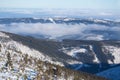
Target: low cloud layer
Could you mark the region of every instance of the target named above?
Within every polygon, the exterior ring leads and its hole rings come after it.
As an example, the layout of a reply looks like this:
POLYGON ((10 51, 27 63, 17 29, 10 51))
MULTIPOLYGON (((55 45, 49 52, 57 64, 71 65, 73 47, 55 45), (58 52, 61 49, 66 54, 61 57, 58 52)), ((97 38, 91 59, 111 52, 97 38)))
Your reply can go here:
POLYGON ((0 30, 3 31, 11 32, 12 33, 23 34, 32 35, 30 34, 35 35, 41 35, 46 36, 44 35, 50 36, 48 37, 52 39, 56 39, 56 38, 65 36, 67 36, 63 38, 67 38, 69 36, 75 37, 77 34, 77 37, 75 38, 80 39, 86 39, 99 40, 108 39, 112 38, 112 36, 116 39, 120 32, 120 27, 113 27, 98 25, 92 25, 78 24, 74 25, 60 24, 51 24, 53 23, 48 24, 34 23, 36 24, 30 23, 13 23, 8 25, 6 24, 0 24, 0 30))

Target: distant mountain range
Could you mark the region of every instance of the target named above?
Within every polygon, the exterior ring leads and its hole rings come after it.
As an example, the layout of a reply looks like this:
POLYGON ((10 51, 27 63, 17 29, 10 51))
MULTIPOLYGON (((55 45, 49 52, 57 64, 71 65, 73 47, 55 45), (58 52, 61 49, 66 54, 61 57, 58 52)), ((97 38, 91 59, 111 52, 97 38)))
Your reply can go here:
POLYGON ((93 19, 95 18, 91 19, 93 18, 88 19, 74 18, 0 18, 0 24, 4 24, 17 23, 42 23, 42 24, 46 23, 50 23, 63 24, 67 24, 68 25, 73 24, 71 25, 79 24, 83 24, 81 23, 86 24, 95 24, 109 26, 119 26, 120 25, 120 21, 107 20, 106 18, 106 20, 102 19, 93 19))

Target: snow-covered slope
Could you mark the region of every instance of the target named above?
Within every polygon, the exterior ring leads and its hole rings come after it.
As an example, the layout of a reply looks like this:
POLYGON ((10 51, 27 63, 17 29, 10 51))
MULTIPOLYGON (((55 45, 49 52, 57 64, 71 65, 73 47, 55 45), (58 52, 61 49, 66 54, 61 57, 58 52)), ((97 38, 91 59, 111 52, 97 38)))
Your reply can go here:
POLYGON ((119 54, 120 50, 120 47, 116 46, 108 45, 107 46, 103 46, 103 52, 105 52, 107 54, 112 54, 114 58, 113 60, 108 60, 109 64, 120 64, 120 52, 119 54))
POLYGON ((5 33, 8 37, 9 35, 9 39, 12 39, 12 41, 8 40, 9 43, 14 44, 15 48, 18 44, 18 50, 22 50, 23 49, 20 48, 25 46, 25 50, 24 52, 24 48, 22 52, 25 53, 26 49, 31 55, 31 53, 35 53, 34 55, 32 54, 33 57, 39 58, 43 61, 46 61, 51 63, 56 64, 67 67, 67 68, 76 69, 74 70, 78 69, 78 70, 87 72, 91 73, 95 73, 100 72, 107 69, 114 67, 116 66, 110 66, 116 64, 120 64, 119 57, 120 53, 119 55, 120 45, 120 41, 92 41, 74 40, 64 40, 60 42, 59 41, 51 40, 37 39, 30 37, 25 37, 9 33, 5 33), (84 64, 89 66, 83 66, 84 64), (81 66, 83 67, 80 67, 81 66))
POLYGON ((48 61, 48 62, 63 66, 63 64, 59 62, 55 61, 57 62, 52 61, 52 58, 51 58, 43 53, 39 51, 34 49, 22 44, 22 43, 12 40, 9 36, 4 33, 0 32, 0 39, 1 37, 0 43, 2 48, 1 49, 2 54, 3 53, 7 52, 5 51, 10 49, 11 53, 12 51, 15 52, 13 51, 19 52, 23 54, 28 54, 28 55, 41 60, 44 61, 48 61), (5 52, 2 52, 3 51, 5 52))
POLYGON ((69 67, 73 69, 77 69, 78 70, 87 72, 92 73, 97 73, 105 70, 108 69, 115 67, 116 67, 116 64, 120 64, 120 58, 119 60, 120 52, 119 54, 120 46, 120 42, 118 41, 88 41, 72 40, 67 40, 63 41, 63 43, 64 44, 62 48, 60 49, 59 50, 72 57, 75 58, 81 62, 81 64, 70 65, 69 67), (89 65, 87 66, 82 66, 84 65, 89 65))
MULTIPOLYGON (((87 54, 85 55, 89 54, 87 55, 91 54, 91 57, 93 54, 94 58, 93 62, 97 63, 101 63, 100 59, 98 58, 98 54, 96 54, 94 50, 96 49, 92 49, 94 48, 92 47, 97 48, 93 46, 95 45, 83 45, 83 46, 69 47, 64 48, 66 47, 64 47, 60 50, 62 51, 66 54, 70 56, 75 57, 77 59, 79 59, 80 56, 78 55, 80 55, 84 54, 82 55, 87 54)), ((119 54, 120 51, 120 45, 119 45, 120 43, 118 44, 119 46, 115 45, 109 45, 105 44, 101 45, 102 53, 102 54, 106 55, 106 58, 108 58, 107 61, 108 64, 120 64, 120 52, 119 54)))
MULTIPOLYGON (((105 80, 107 79, 95 76, 88 74, 67 69, 60 66, 63 66, 63 62, 59 60, 56 59, 56 61, 50 56, 46 54, 41 51, 35 49, 22 43, 23 41, 22 41, 23 39, 26 40, 25 37, 20 36, 13 34, 8 33, 0 32, 0 79, 3 80, 27 80, 25 79, 30 80, 81 80, 105 80), (21 42, 16 40, 10 36, 17 36, 21 38, 22 38, 21 42)), ((78 60, 72 59, 72 58, 68 60, 71 61, 71 59, 74 65, 76 61, 78 60)), ((66 61, 67 65, 69 62, 66 61)), ((33 42, 32 40, 31 43, 33 42)), ((19 39, 18 37, 17 39, 19 39)))

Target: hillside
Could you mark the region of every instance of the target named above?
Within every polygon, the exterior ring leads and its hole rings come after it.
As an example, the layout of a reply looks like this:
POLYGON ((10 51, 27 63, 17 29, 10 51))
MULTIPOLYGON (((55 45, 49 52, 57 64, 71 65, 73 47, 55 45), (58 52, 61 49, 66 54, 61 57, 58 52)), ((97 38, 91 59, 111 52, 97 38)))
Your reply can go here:
POLYGON ((118 67, 112 68, 99 73, 97 75, 106 77, 112 80, 120 80, 120 76, 119 78, 120 72, 120 66, 118 67))
MULTIPOLYGON (((34 47, 32 43, 29 38, 25 37, 27 38, 18 35, 2 32, 0 32, 0 79, 3 80, 18 80, 16 79, 23 80, 58 80, 106 80, 105 78, 97 77, 97 76, 82 72, 80 72, 64 68, 60 66, 64 66, 63 63, 64 62, 64 64, 67 63, 68 65, 67 61, 61 61, 59 60, 63 60, 60 58, 55 58, 57 60, 53 60, 54 58, 57 55, 50 57, 52 56, 47 55, 47 52, 46 54, 41 51, 37 50, 38 48, 32 48, 34 47), (21 43, 23 42, 26 42, 26 44, 21 43), (29 41, 22 41, 24 40, 28 40, 29 41), (29 46, 27 46, 28 44, 29 43, 29 46), (18 39, 16 40, 13 39, 18 39), (23 40, 21 40, 22 38, 23 40), (30 41, 30 43, 28 42, 30 41), (15 38, 12 38, 13 37, 15 38)), ((75 60, 73 57, 72 59, 69 55, 70 59, 75 60)), ((42 40, 41 40, 39 41, 44 41, 42 40)), ((40 45, 40 44, 41 43, 37 44, 40 45)), ((54 46, 55 44, 55 43, 53 44, 54 46)), ((38 45, 34 44, 35 45, 37 46, 38 45)), ((46 45, 44 46, 48 47, 46 45)), ((52 47, 53 49, 54 49, 54 47, 52 47)), ((58 43, 57 43, 56 44, 60 44, 58 43)), ((49 43, 45 43, 47 44, 49 43)), ((38 47, 40 48, 42 47, 38 47)), ((34 42, 34 39, 33 40, 34 42)), ((42 43, 41 44, 42 46, 42 43)))
POLYGON ((62 66, 66 66, 68 68, 82 71, 92 73, 97 73, 108 69, 114 67, 119 66, 120 62, 119 57, 120 45, 120 41, 110 40, 103 41, 81 40, 64 40, 60 42, 59 41, 51 40, 40 39, 36 39, 32 37, 25 37, 9 33, 5 33, 13 40, 16 41, 25 45, 26 46, 28 46, 33 49, 37 50, 42 53, 44 53, 41 55, 49 57, 50 58, 46 58, 47 61, 51 61, 53 64, 56 60, 58 65, 59 64, 62 66), (49 59, 51 60, 47 60, 47 59, 51 58, 49 59))

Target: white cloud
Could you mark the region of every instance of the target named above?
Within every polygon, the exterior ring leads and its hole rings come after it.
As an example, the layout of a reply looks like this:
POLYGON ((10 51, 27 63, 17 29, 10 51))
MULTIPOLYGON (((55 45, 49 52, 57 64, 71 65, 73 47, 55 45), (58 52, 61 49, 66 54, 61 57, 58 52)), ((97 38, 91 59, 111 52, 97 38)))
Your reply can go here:
POLYGON ((100 15, 105 16, 112 16, 113 14, 109 12, 110 13, 106 12, 101 12, 100 15))
POLYGON ((77 24, 75 25, 59 24, 55 24, 49 23, 49 24, 33 23, 35 24, 31 23, 13 23, 9 25, 0 25, 0 30, 4 31, 8 31, 9 32, 23 34, 23 33, 26 34, 30 34, 28 35, 32 34, 43 35, 47 35, 51 37, 49 38, 55 39, 55 38, 64 36, 69 35, 77 35, 81 36, 82 39, 83 37, 87 36, 86 39, 96 39, 101 40, 105 37, 103 36, 105 35, 99 34, 92 33, 93 30, 98 31, 112 31, 117 32, 115 31, 119 32, 120 30, 120 28, 118 27, 111 27, 111 28, 107 26, 97 25, 94 24, 94 25, 77 24))

